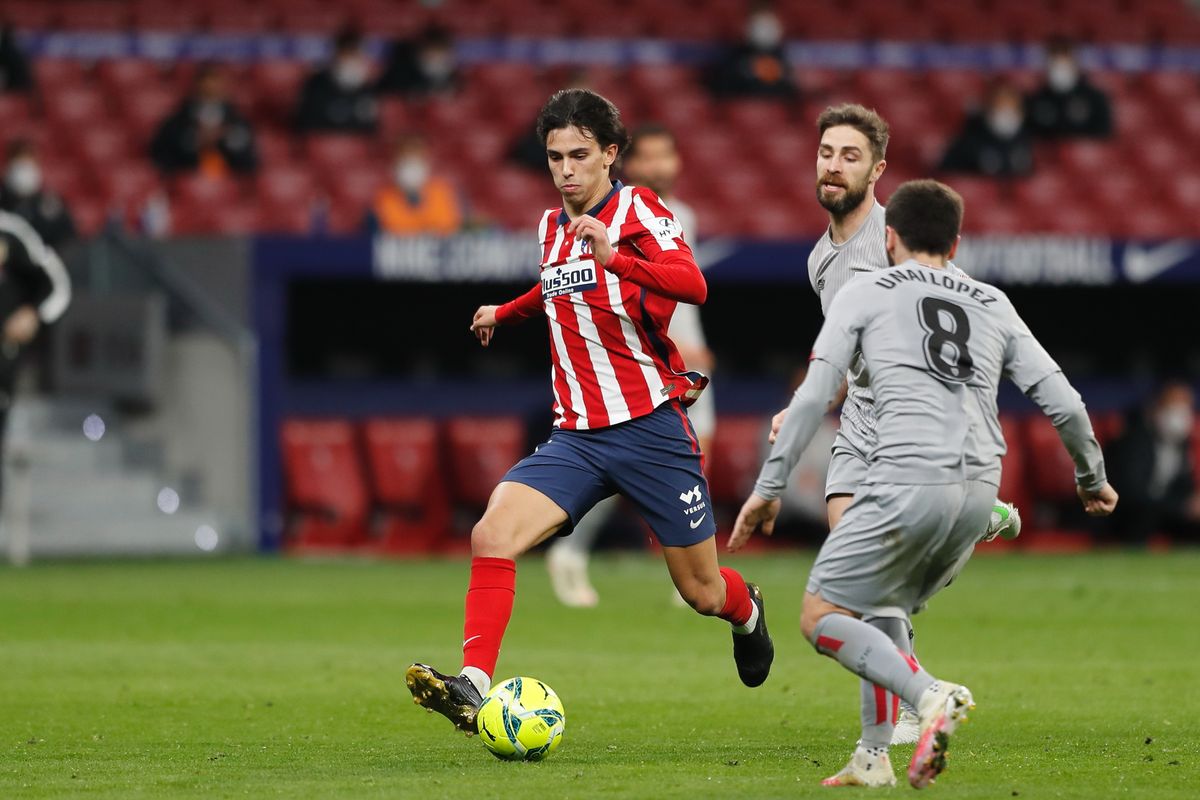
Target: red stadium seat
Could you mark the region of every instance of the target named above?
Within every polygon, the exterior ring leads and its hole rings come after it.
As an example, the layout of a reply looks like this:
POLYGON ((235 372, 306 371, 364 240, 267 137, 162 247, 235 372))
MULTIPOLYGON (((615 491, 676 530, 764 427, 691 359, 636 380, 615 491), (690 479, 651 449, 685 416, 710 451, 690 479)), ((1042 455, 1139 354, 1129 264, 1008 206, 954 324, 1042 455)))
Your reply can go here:
POLYGON ((1073 462, 1062 444, 1054 427, 1044 415, 1036 414, 1027 419, 1024 426, 1025 438, 1029 451, 1027 464, 1029 469, 1029 487, 1035 500, 1054 502, 1071 501, 1076 497, 1073 462))
POLYGON ((450 420, 445 426, 451 497, 456 502, 477 508, 485 507, 493 490, 507 471, 525 455, 525 426, 519 417, 464 417, 450 420))
POLYGON ((241 192, 241 187, 238 182, 230 178, 215 178, 198 173, 194 173, 179 176, 172 181, 172 194, 179 202, 204 208, 235 203, 241 192))
POLYGON ((130 158, 122 161, 110 162, 107 168, 95 171, 99 192, 109 206, 115 209, 127 220, 134 219, 144 202, 154 193, 161 190, 162 186, 159 174, 144 158, 130 158))
POLYGON ((257 196, 269 203, 281 204, 290 202, 299 205, 307 205, 318 193, 318 186, 311 172, 299 166, 283 164, 277 164, 261 170, 254 179, 257 196))
POLYGON ((3 18, 19 30, 44 30, 53 27, 53 23, 57 15, 57 8, 44 0, 9 0, 3 4, 3 18))
POLYGON ((165 3, 160 0, 139 0, 133 7, 133 17, 136 28, 142 31, 163 31, 186 32, 199 28, 203 17, 203 11, 198 5, 179 3, 165 3))
POLYGON ((130 23, 130 16, 127 4, 108 0, 66 0, 57 4, 59 11, 57 22, 60 27, 70 30, 93 31, 121 31, 127 29, 130 23))
POLYGON ((81 126, 91 124, 107 115, 108 105, 100 90, 84 85, 72 87, 63 87, 53 92, 44 94, 43 99, 47 115, 54 124, 66 126, 81 126))
POLYGON ((763 416, 722 415, 718 420, 714 433, 710 452, 706 454, 706 469, 709 480, 710 495, 714 503, 740 507, 752 489, 762 464, 765 441, 770 428, 763 416))
POLYGON ((281 439, 284 475, 288 503, 292 518, 288 527, 290 545, 294 547, 349 547, 365 541, 369 501, 367 487, 353 425, 345 420, 308 420, 290 419, 281 424, 281 439))
POLYGON ((383 510, 379 545, 386 551, 400 553, 428 552, 434 550, 450 530, 451 515, 445 483, 437 424, 430 418, 376 419, 367 421, 363 428, 370 479, 375 500, 383 510))
POLYGON ((155 85, 142 88, 138 91, 122 95, 117 101, 123 112, 126 124, 132 136, 144 143, 148 143, 154 132, 166 117, 173 112, 183 99, 181 93, 172 87, 155 85))
POLYGON ((303 150, 310 163, 320 171, 335 174, 348 167, 361 165, 367 162, 371 155, 373 142, 365 137, 353 134, 321 134, 308 136, 303 142, 303 150))

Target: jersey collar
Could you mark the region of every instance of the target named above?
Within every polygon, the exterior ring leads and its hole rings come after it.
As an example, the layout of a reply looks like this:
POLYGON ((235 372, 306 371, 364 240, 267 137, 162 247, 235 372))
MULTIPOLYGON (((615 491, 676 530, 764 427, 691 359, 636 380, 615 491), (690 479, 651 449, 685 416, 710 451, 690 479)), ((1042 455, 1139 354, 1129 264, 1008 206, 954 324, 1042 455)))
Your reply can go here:
MULTIPOLYGON (((594 206, 586 212, 586 215, 595 216, 608 204, 613 197, 621 191, 624 187, 621 181, 618 180, 614 182, 609 193, 600 201, 594 206)), ((557 224, 560 226, 568 224, 570 218, 564 208, 561 209, 557 219, 557 224)))

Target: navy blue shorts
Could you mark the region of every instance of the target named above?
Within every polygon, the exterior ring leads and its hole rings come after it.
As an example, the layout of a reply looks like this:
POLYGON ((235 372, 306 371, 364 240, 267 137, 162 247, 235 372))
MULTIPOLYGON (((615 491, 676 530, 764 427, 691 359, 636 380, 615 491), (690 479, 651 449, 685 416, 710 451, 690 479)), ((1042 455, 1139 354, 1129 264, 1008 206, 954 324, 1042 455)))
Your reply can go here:
POLYGON ((502 480, 528 485, 548 497, 568 514, 572 529, 596 503, 618 493, 633 502, 663 546, 689 546, 713 536, 716 530, 707 483, 701 468, 701 456, 690 421, 678 401, 671 400, 645 416, 602 429, 581 431, 557 429, 536 451, 511 468, 502 480))

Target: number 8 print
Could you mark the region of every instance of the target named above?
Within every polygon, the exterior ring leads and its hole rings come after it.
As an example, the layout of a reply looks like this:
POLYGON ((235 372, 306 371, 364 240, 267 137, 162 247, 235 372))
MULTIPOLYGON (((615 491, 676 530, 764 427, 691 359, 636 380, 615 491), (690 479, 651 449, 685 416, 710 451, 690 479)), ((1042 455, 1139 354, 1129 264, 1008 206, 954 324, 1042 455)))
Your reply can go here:
POLYGON ((947 379, 959 382, 969 381, 974 375, 974 364, 968 348, 968 340, 971 332, 968 316, 962 307, 949 301, 933 297, 925 297, 918 304, 920 322, 927 334, 924 340, 924 348, 927 362, 931 369, 947 379), (947 360, 945 353, 946 344, 954 347, 953 361, 947 360), (954 323, 952 328, 945 327, 943 313, 954 323))

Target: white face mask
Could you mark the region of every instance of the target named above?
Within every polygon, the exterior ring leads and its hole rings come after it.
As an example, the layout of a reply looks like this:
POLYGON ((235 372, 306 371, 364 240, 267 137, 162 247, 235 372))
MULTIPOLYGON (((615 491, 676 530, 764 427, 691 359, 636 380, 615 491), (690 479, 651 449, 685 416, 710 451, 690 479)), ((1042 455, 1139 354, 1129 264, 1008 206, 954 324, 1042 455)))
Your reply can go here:
POLYGON ((408 157, 398 161, 394 169, 394 180, 401 189, 411 192, 415 192, 422 188, 428 179, 429 173, 429 166, 422 158, 408 157))
POLYGON ((1022 117, 1017 111, 1010 109, 1000 109, 989 113, 987 119, 989 127, 998 136, 1005 139, 1011 138, 1017 134, 1022 124, 1022 117))
POLYGON ((357 89, 365 84, 369 76, 369 66, 365 60, 356 56, 342 59, 334 65, 333 76, 336 83, 344 89, 357 89))
POLYGON ((1181 405, 1174 405, 1160 411, 1156 420, 1159 433, 1166 440, 1172 442, 1180 442, 1186 440, 1191 433, 1194 421, 1193 413, 1188 407, 1181 405))
POLYGON ((218 101, 206 100, 202 100, 196 105, 194 113, 195 119, 201 126, 210 128, 219 126, 224 120, 224 109, 223 104, 218 101))
POLYGON ((1078 81, 1079 71, 1073 60, 1060 58, 1053 61, 1049 64, 1047 71, 1047 80, 1050 87, 1057 92, 1067 92, 1074 88, 1078 81))
POLYGON ((752 16, 747 24, 747 38, 750 43, 761 49, 767 49, 775 47, 782 41, 783 35, 782 27, 775 15, 769 12, 760 12, 752 16))
POLYGON ((420 69, 425 76, 435 81, 441 81, 450 77, 454 71, 455 65, 454 55, 450 50, 439 50, 426 51, 419 57, 420 69))
POLYGON ((42 179, 39 166, 32 159, 21 159, 11 164, 7 170, 6 183, 11 190, 19 196, 27 197, 35 194, 41 189, 42 179))

